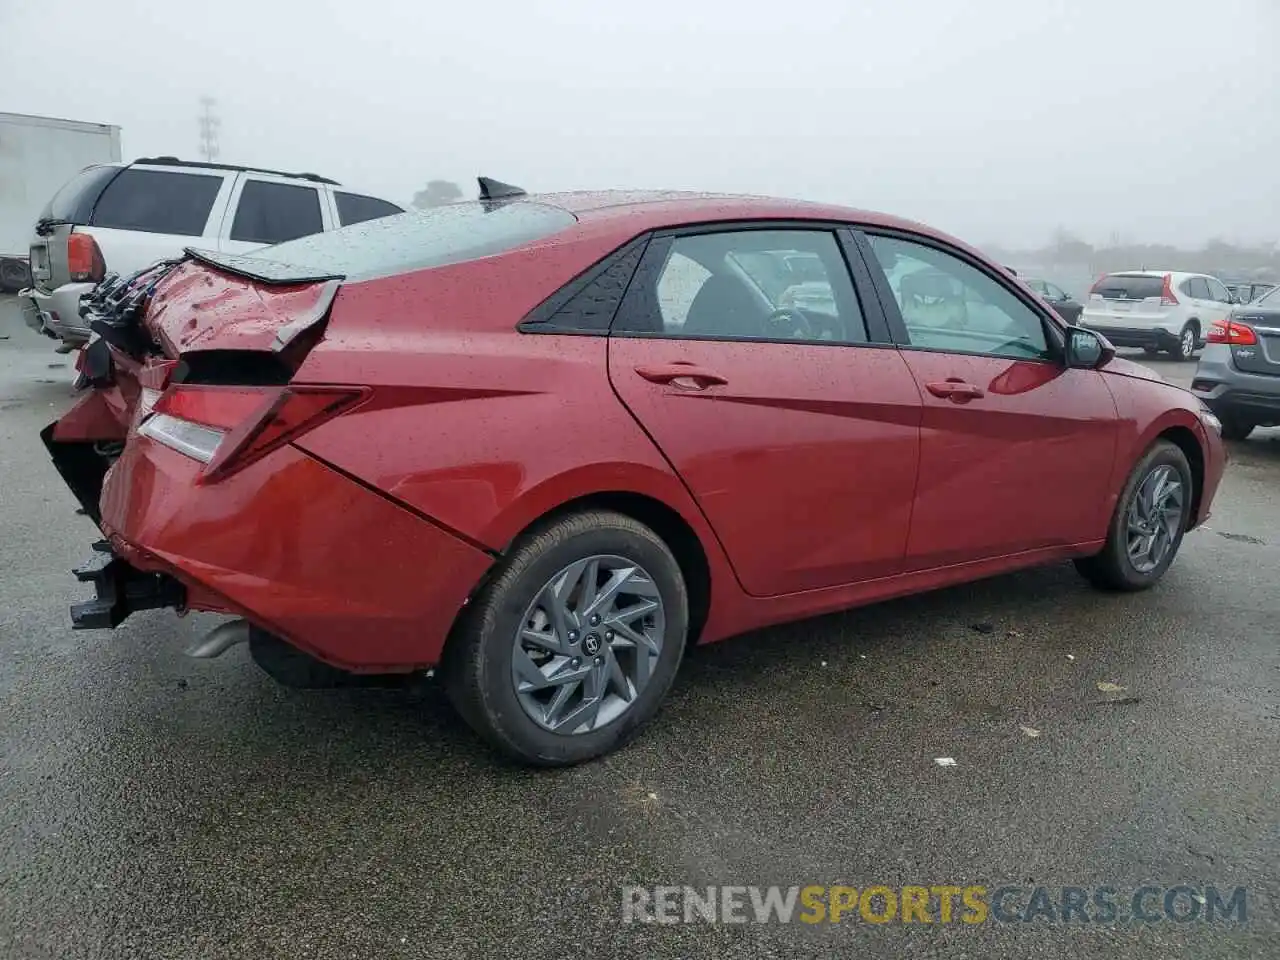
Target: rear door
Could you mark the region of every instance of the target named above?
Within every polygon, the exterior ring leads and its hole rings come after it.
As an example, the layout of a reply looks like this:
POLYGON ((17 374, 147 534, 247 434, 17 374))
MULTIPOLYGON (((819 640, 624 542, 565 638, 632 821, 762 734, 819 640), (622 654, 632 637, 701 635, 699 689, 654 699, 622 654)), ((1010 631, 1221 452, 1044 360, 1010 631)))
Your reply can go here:
POLYGON ((768 597, 891 575, 902 568, 919 457, 920 396, 901 354, 890 343, 879 311, 863 310, 853 287, 840 231, 756 223, 728 229, 658 236, 649 245, 610 330, 609 368, 614 389, 685 482, 719 538, 746 592, 768 597), (787 263, 796 257, 807 261, 798 273, 787 263))
POLYGON ((875 278, 887 316, 923 398, 920 476, 908 543, 907 570, 918 570, 1101 538, 1106 527, 1108 486, 1118 438, 1117 408, 1100 372, 1064 368, 1057 325, 999 271, 939 242, 910 234, 869 232, 858 240, 875 278))
POLYGON ((223 252, 240 253, 333 229, 332 210, 319 185, 301 183, 254 173, 244 173, 240 177, 223 223, 219 247, 223 252))

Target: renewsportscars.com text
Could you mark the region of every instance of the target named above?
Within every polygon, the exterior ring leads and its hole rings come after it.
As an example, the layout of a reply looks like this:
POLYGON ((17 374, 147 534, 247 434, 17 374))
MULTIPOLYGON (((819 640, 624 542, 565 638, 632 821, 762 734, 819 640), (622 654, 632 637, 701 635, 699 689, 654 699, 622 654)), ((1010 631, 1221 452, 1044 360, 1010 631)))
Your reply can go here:
POLYGON ((1247 891, 1243 886, 1231 888, 1147 885, 1124 889, 1112 886, 1035 887, 937 884, 894 886, 712 886, 697 888, 689 886, 623 887, 621 900, 622 922, 828 924, 847 922, 920 924, 1047 923, 1247 923, 1247 891))

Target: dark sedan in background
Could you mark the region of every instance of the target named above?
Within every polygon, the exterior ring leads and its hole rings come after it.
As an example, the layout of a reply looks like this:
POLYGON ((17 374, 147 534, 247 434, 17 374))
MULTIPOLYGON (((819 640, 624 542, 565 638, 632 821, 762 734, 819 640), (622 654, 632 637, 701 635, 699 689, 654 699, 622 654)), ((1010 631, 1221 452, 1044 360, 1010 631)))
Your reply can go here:
POLYGON ((1084 306, 1072 296, 1057 286, 1042 279, 1030 278, 1024 278, 1026 284, 1046 301, 1067 323, 1074 324, 1079 320, 1084 306))

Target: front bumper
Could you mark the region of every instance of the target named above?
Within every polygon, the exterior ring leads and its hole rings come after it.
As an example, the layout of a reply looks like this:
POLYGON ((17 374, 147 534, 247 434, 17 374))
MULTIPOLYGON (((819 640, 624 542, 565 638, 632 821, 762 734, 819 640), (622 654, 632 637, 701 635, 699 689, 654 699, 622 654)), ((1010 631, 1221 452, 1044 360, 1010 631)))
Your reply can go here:
POLYGON ((165 574, 185 586, 187 607, 236 614, 321 661, 352 672, 397 672, 436 666, 458 613, 495 560, 489 554, 290 445, 215 483, 198 483, 198 462, 136 434, 107 474, 101 498, 102 525, 115 553, 143 572, 165 574))
POLYGON ((48 293, 32 288, 22 291, 23 314, 26 324, 36 331, 71 344, 87 343, 90 333, 87 323, 79 314, 80 299, 94 289, 93 283, 68 283, 48 293))

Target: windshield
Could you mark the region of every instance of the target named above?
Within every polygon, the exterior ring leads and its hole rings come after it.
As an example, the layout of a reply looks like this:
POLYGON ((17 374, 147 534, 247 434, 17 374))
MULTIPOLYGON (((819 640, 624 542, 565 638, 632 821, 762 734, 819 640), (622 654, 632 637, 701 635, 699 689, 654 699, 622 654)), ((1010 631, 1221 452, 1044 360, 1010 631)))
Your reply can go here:
POLYGON ((1092 292, 1106 299, 1121 300, 1138 300, 1161 297, 1164 286, 1164 277, 1138 274, 1113 274, 1098 282, 1094 287, 1092 292))
POLYGON ((577 222, 574 216, 563 209, 527 201, 497 205, 471 201, 370 220, 325 233, 303 237, 241 255, 191 251, 197 258, 248 276, 272 282, 296 282, 309 279, 336 278, 358 281, 457 263, 499 254, 559 232, 577 222))

